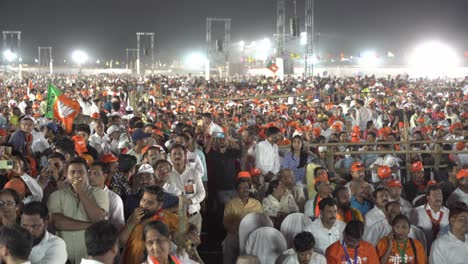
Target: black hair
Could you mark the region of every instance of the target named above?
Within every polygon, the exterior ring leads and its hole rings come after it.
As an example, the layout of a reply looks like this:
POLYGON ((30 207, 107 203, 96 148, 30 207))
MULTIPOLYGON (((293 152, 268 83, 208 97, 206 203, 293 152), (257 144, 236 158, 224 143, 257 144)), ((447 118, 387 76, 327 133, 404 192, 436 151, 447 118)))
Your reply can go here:
POLYGON ((213 117, 211 113, 203 113, 202 116, 203 117, 207 118, 211 120, 213 119, 213 117))
POLYGON ((88 133, 86 134, 91 135, 91 133, 90 126, 87 124, 80 124, 76 126, 74 130, 76 131, 74 132, 81 132, 79 131, 83 132, 88 133))
POLYGON ((157 197, 157 201, 159 202, 163 202, 164 200, 164 192, 163 188, 157 185, 151 185, 144 187, 143 192, 150 193, 148 194, 156 195, 157 197))
POLYGON ((97 256, 101 256, 113 249, 118 241, 119 235, 118 229, 112 224, 108 221, 100 221, 90 225, 85 232, 85 239, 87 254, 92 257, 97 256))
POLYGON ((160 221, 151 221, 144 225, 144 229, 142 234, 142 238, 146 243, 146 235, 149 230, 156 230, 158 233, 167 238, 170 238, 170 231, 167 225, 160 221))
POLYGON ((375 201, 376 197, 377 199, 377 194, 381 192, 388 192, 388 190, 387 189, 383 187, 378 187, 380 188, 375 189, 372 194, 375 201))
POLYGON ((337 203, 335 199, 328 197, 327 198, 323 198, 318 204, 320 210, 322 210, 327 206, 337 206, 337 203))
POLYGON ((267 128, 265 132, 267 137, 269 137, 276 134, 281 133, 280 129, 276 127, 272 126, 272 127, 267 128))
POLYGON ((389 201, 385 206, 385 212, 388 212, 389 208, 390 207, 394 205, 397 205, 401 207, 401 205, 399 201, 389 201))
POLYGON ((190 139, 187 135, 183 133, 180 133, 176 135, 176 137, 180 137, 184 138, 185 143, 187 143, 190 139))
POLYGON ((367 120, 366 127, 367 129, 371 129, 369 128, 374 124, 373 120, 369 120, 368 122, 367 120))
POLYGON ((75 143, 69 138, 64 137, 64 138, 59 139, 55 144, 55 149, 56 151, 61 150, 59 151, 63 153, 63 155, 69 154, 67 155, 70 155, 70 158, 74 158, 76 154, 74 149, 75 143))
POLYGON ((265 194, 266 197, 271 194, 273 193, 274 189, 275 189, 279 186, 280 182, 280 180, 272 180, 269 184, 267 192, 265 194))
POLYGON ((21 214, 28 215, 39 215, 44 221, 49 219, 49 211, 46 205, 45 205, 41 202, 37 201, 33 201, 24 205, 21 211, 21 214))
POLYGON ((5 194, 8 195, 12 196, 17 206, 20 204, 21 200, 21 198, 19 194, 16 190, 8 188, 6 188, 1 190, 0 191, 0 196, 5 194))
POLYGON ((56 158, 61 159, 59 160, 65 161, 66 159, 64 155, 60 153, 56 152, 51 153, 50 155, 48 155, 47 159, 56 158))
POLYGON ((126 173, 130 171, 137 163, 137 161, 136 157, 131 155, 125 154, 120 154, 118 158, 118 170, 121 172, 126 173))
POLYGON ((159 165, 164 164, 168 164, 172 170, 172 165, 169 161, 164 159, 161 159, 157 161, 156 162, 153 167, 154 169, 158 167, 159 165))
POLYGON ((294 248, 296 252, 303 252, 311 250, 315 247, 315 239, 312 233, 310 232, 305 231, 300 233, 299 233, 295 236, 293 241, 294 245, 294 248))
POLYGON ((315 168, 314 169, 314 173, 313 171, 314 178, 317 178, 318 176, 317 174, 319 170, 325 170, 328 174, 328 171, 326 167, 323 167, 319 166, 315 168))
POLYGON ((375 139, 376 137, 376 133, 375 133, 371 131, 367 133, 367 136, 372 135, 375 139))
POLYGON ((33 246, 33 239, 30 233, 25 229, 19 226, 15 225, 16 226, 2 226, 0 229, 0 244, 7 247, 12 257, 16 258, 27 261, 33 246))
POLYGON ((179 148, 183 150, 185 154, 186 151, 187 153, 187 149, 184 145, 180 144, 177 144, 177 143, 173 145, 172 146, 170 150, 171 153, 174 149, 175 149, 179 148))
POLYGON ((23 170, 27 172, 28 172, 28 164, 29 164, 27 159, 25 157, 22 152, 19 151, 14 149, 11 154, 11 157, 18 157, 23 163, 23 170))
POLYGON ((84 166, 86 170, 88 169, 88 165, 86 160, 84 158, 80 157, 76 157, 74 158, 68 162, 68 166, 72 164, 82 164, 84 166))
POLYGON ((292 142, 296 139, 298 139, 301 141, 301 145, 300 154, 299 164, 297 168, 301 168, 305 166, 307 164, 308 160, 308 155, 306 151, 304 151, 304 147, 305 149, 303 138, 299 135, 297 135, 293 137, 291 141, 291 151, 293 155, 293 146, 292 142))
POLYGON ((250 182, 249 178, 239 178, 236 182, 236 189, 238 189, 239 185, 243 183, 247 183, 250 184, 250 182))
POLYGON ((466 203, 460 201, 458 202, 457 202, 452 206, 448 209, 450 209, 449 215, 449 219, 458 215, 462 213, 468 213, 468 207, 466 203))
POLYGON ((90 167, 97 166, 101 168, 104 174, 108 174, 110 171, 109 165, 106 163, 98 161, 94 161, 90 167))
POLYGON ((352 220, 346 224, 346 226, 344 230, 344 234, 349 237, 353 239, 358 239, 358 240, 362 239, 362 236, 364 232, 364 223, 358 220, 352 220))
POLYGON ((348 191, 348 189, 344 186, 340 186, 336 188, 335 189, 332 194, 332 195, 338 202, 338 195, 340 192, 346 190, 344 191, 348 191))
POLYGON ((395 216, 392 221, 391 224, 392 227, 396 225, 399 221, 406 221, 409 227, 411 227, 411 223, 408 217, 402 214, 398 214, 400 215, 395 216))
POLYGON ((426 187, 425 192, 426 197, 430 196, 430 193, 433 191, 440 190, 442 191, 441 187, 437 184, 433 184, 435 185, 430 185, 426 187))

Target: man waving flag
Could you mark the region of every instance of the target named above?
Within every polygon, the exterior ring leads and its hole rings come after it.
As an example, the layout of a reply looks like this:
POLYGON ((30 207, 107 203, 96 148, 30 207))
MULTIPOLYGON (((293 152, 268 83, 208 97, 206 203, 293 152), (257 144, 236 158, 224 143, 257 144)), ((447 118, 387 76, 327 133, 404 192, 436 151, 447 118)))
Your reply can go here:
POLYGON ((46 118, 54 118, 60 120, 63 124, 66 132, 68 133, 72 132, 72 128, 74 119, 78 114, 80 110, 80 105, 78 102, 71 99, 65 96, 58 88, 51 84, 48 87, 47 105, 46 118))

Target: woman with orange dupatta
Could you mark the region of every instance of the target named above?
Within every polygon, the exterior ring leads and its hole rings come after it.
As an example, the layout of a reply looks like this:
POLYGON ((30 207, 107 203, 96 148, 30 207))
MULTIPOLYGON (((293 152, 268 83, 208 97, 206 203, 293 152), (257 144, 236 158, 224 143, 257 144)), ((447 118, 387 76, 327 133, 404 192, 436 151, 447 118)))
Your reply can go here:
POLYGON ((170 254, 171 244, 171 240, 170 231, 168 227, 163 223, 159 221, 151 221, 144 226, 143 237, 144 242, 147 255, 147 258, 144 264, 181 264, 180 260, 175 256, 170 254))

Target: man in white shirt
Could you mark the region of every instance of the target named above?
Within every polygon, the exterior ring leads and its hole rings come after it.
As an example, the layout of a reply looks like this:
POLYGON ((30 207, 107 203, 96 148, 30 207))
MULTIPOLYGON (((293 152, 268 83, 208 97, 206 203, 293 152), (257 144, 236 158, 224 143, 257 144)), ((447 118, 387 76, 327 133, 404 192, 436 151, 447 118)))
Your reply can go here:
POLYGON ((385 206, 389 201, 389 196, 388 191, 384 188, 382 187, 377 189, 373 191, 374 207, 366 214, 365 215, 365 226, 366 230, 368 228, 377 222, 381 221, 381 220, 385 219, 385 213, 384 215, 385 206))
MULTIPOLYGON (((178 134, 174 139, 174 144, 178 144, 182 145, 187 148, 187 157, 186 162, 187 162, 187 166, 194 168, 198 171, 203 175, 204 175, 205 171, 203 164, 200 158, 197 154, 196 151, 192 152, 188 150, 187 145, 188 141, 190 140, 187 135, 183 134, 178 134)), ((167 159, 171 164, 172 162, 171 157, 172 156, 168 155, 167 159)))
MULTIPOLYGON (((187 149, 183 146, 179 144, 172 145, 172 147, 170 152, 173 164, 173 168, 168 183, 177 188, 177 192, 170 194, 177 195, 183 194, 182 195, 186 196, 189 207, 188 212, 189 222, 196 225, 199 233, 201 230, 202 218, 200 212, 199 212, 201 208, 200 203, 204 200, 206 195, 202 180, 201 181, 202 175, 198 170, 186 165, 187 153, 187 149)), ((165 191, 169 192, 172 190, 166 190, 165 191)))
POLYGON ((364 106, 364 101, 360 99, 358 99, 354 102, 356 102, 355 106, 357 110, 356 111, 356 118, 357 124, 360 128, 361 132, 362 131, 366 130, 367 123, 370 119, 371 121, 373 117, 372 111, 368 108, 364 106))
POLYGON ((64 264, 67 260, 67 256, 66 245, 63 239, 49 233, 47 229, 49 222, 49 214, 48 209, 42 202, 32 202, 27 204, 22 208, 21 221, 21 226, 27 230, 31 235, 33 239, 33 247, 30 255, 29 256, 29 261, 34 264, 64 264))
POLYGON ((389 201, 398 201, 402 207, 401 210, 403 214, 408 215, 410 211, 411 211, 413 207, 411 203, 403 198, 401 197, 402 191, 403 186, 399 180, 390 180, 386 185, 389 195, 389 201))
POLYGON ((119 252, 118 241, 119 233, 117 228, 108 221, 102 221, 91 224, 85 231, 86 249, 89 257, 81 259, 81 264, 113 264, 115 258, 119 252))
POLYGON ((419 227, 424 231, 426 238, 427 244, 426 251, 429 251, 433 241, 436 239, 439 234, 439 231, 446 231, 448 227, 449 223, 448 219, 449 213, 449 209, 443 206, 443 196, 442 191, 440 186, 436 185, 431 185, 426 188, 426 195, 428 203, 415 208, 410 212, 410 217, 411 223, 419 227))
POLYGON ((462 264, 467 263, 468 257, 468 208, 466 204, 459 203, 452 207, 449 215, 450 231, 436 239, 433 244, 430 252, 429 263, 432 264, 462 264))
POLYGON ((213 122, 213 117, 211 113, 205 113, 201 116, 203 116, 203 125, 207 130, 211 137, 215 132, 224 132, 222 128, 217 124, 213 122))
POLYGON ((282 138, 281 131, 276 127, 270 127, 266 129, 266 140, 262 141, 257 144, 256 151, 256 158, 255 160, 257 169, 260 169, 267 182, 272 179, 280 170, 280 160, 278 151, 278 147, 277 142, 282 138))
MULTIPOLYGON (((382 220, 365 229, 363 237, 364 240, 376 246, 381 239, 386 236, 392 232, 392 228, 391 223, 396 216, 402 214, 401 207, 397 200, 389 203, 385 206, 385 219, 382 220)), ((417 240, 421 242, 424 247, 426 247, 426 241, 424 232, 419 228, 412 224, 410 227, 409 237, 417 240)))
POLYGON ((28 256, 30 255, 32 247, 32 238, 28 231, 18 226, 2 226, 0 229, 0 263, 11 264, 32 264, 28 260, 28 256))
POLYGON ((468 205, 468 168, 463 168, 457 173, 456 177, 458 181, 458 186, 448 198, 446 204, 448 208, 450 208, 457 202, 463 202, 468 205))
POLYGON ((283 253, 284 254, 288 255, 284 261, 280 264, 327 264, 325 257, 321 254, 314 252, 314 248, 316 241, 313 234, 310 232, 305 231, 298 234, 294 237, 294 249, 290 249, 283 253))
POLYGON ((346 225, 345 223, 336 219, 337 211, 337 205, 336 201, 332 198, 323 198, 319 203, 320 217, 314 221, 313 221, 311 225, 305 228, 305 231, 313 232, 316 242, 315 249, 323 254, 330 245, 339 240, 343 238, 343 232, 346 225))
POLYGON ((89 169, 89 184, 93 187, 97 188, 102 189, 108 194, 109 200, 109 213, 107 219, 119 229, 125 225, 123 201, 121 197, 109 189, 105 184, 107 177, 109 173, 109 167, 106 163, 100 162, 94 162, 89 169))

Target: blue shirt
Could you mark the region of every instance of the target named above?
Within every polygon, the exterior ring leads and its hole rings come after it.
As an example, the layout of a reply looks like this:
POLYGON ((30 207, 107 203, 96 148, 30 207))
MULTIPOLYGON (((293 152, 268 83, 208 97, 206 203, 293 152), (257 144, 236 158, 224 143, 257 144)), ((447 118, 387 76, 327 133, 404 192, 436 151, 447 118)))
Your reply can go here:
POLYGON ((305 176, 305 168, 307 164, 311 162, 311 159, 309 155, 307 157, 307 162, 303 167, 299 168, 298 167, 300 162, 300 158, 294 156, 293 152, 288 152, 284 157, 281 164, 281 169, 285 168, 290 169, 294 172, 296 184, 298 182, 302 182, 305 176))
POLYGON ((351 207, 360 211, 363 217, 365 216, 365 214, 373 208, 373 203, 369 202, 370 201, 364 200, 364 202, 362 204, 358 201, 357 200, 354 195, 351 198, 351 207))

